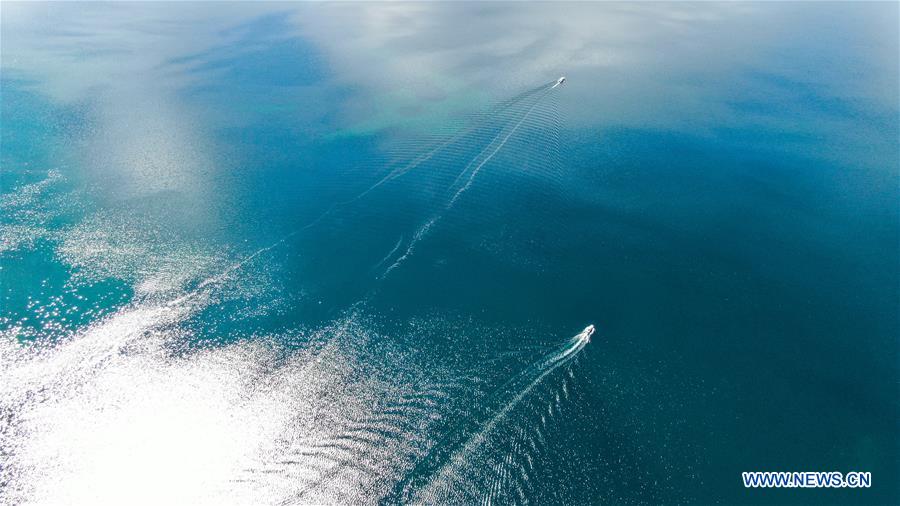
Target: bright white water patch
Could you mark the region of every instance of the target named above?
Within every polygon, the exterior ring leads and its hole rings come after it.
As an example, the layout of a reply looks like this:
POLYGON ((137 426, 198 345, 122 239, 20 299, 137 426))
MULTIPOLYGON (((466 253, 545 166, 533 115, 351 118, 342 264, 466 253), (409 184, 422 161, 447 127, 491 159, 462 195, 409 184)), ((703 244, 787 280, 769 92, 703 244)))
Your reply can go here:
POLYGON ((50 234, 45 224, 55 215, 60 212, 58 200, 52 199, 47 199, 46 195, 53 187, 64 179, 59 170, 49 170, 45 178, 37 182, 24 185, 0 195, 0 253, 17 250, 31 248, 37 240, 50 234))
POLYGON ((61 259, 74 268, 77 275, 87 281, 94 281, 109 278, 124 280, 134 285, 137 295, 169 293, 183 288, 191 281, 205 274, 209 276, 228 260, 225 255, 178 241, 173 241, 169 231, 146 227, 139 217, 133 217, 120 213, 101 212, 93 215, 74 227, 60 234, 61 243, 58 250, 61 259))
MULTIPOLYGON (((426 361, 407 345, 373 334, 355 313, 317 331, 297 331, 274 337, 263 336, 220 347, 190 348, 189 320, 216 300, 214 282, 170 300, 135 303, 57 343, 22 344, 11 331, 0 336, 0 456, 0 504, 370 504, 390 495, 393 485, 404 479, 413 463, 427 459, 445 431, 459 420, 456 400, 469 398, 477 377, 458 376, 429 357, 426 361)), ((511 401, 497 393, 494 397, 509 403, 480 429, 484 439, 543 377, 573 358, 587 341, 574 339, 503 387, 521 392, 511 401)))
MULTIPOLYGON (((462 194, 476 195, 475 177, 502 170, 496 159, 508 153, 540 178, 558 168, 511 146, 534 139, 553 140, 558 128, 555 105, 544 99, 550 89, 545 84, 506 101, 448 141, 370 183, 358 197, 334 204, 313 222, 237 260, 225 250, 180 236, 176 227, 147 226, 158 210, 105 209, 55 233, 56 257, 69 267, 75 284, 114 279, 126 283, 134 296, 127 304, 85 326, 61 330, 52 340, 42 333, 35 343, 23 345, 13 328, 0 343, 0 502, 31 504, 355 504, 388 498, 417 462, 441 462, 448 450, 454 463, 476 443, 443 444, 446 433, 471 435, 455 429, 460 419, 467 420, 472 401, 488 391, 484 364, 467 363, 464 374, 443 364, 451 357, 427 358, 428 368, 410 357, 418 345, 425 350, 453 335, 448 327, 426 345, 377 336, 360 316, 369 296, 353 305, 344 317, 315 331, 283 331, 276 335, 250 335, 233 344, 213 344, 219 336, 200 324, 214 311, 229 312, 225 303, 271 293, 274 282, 264 267, 272 252, 337 209, 354 218, 351 204, 408 182, 425 189, 420 207, 409 206, 407 228, 373 270, 397 267, 450 209, 463 207, 462 194)), ((545 376, 568 361, 587 341, 575 339, 568 347, 541 359, 489 398, 488 419, 478 418, 478 441, 490 439, 498 424, 518 418, 511 413, 545 376)), ((483 352, 481 359, 498 361, 503 357, 483 352)), ((464 354, 467 362, 478 355, 468 346, 464 354)))
POLYGON ((303 344, 294 350, 263 336, 226 346, 187 350, 184 344, 192 338, 185 322, 211 301, 209 293, 197 289, 169 302, 134 304, 58 343, 21 344, 11 332, 0 340, 0 455, 4 456, 0 472, 0 502, 12 504, 208 504, 357 503, 384 495, 406 461, 425 448, 430 426, 442 418, 439 400, 445 398, 452 382, 435 382, 408 365, 405 353, 386 344, 370 345, 372 334, 353 316, 314 332, 295 332, 278 339, 303 344))

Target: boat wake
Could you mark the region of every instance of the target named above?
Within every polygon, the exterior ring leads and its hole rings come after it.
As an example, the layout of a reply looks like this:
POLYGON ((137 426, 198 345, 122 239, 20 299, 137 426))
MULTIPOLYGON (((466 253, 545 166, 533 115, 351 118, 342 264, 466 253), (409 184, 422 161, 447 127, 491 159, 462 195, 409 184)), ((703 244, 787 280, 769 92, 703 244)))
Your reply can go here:
MULTIPOLYGON (((15 324, 0 333, 0 502, 12 504, 327 504, 383 501, 468 502, 474 486, 489 478, 488 497, 502 497, 506 482, 525 487, 514 476, 533 466, 552 414, 559 410, 569 391, 566 377, 552 383, 548 412, 542 407, 551 375, 572 363, 591 339, 592 326, 543 356, 508 381, 484 379, 492 364, 506 356, 486 348, 473 359, 475 343, 447 355, 430 349, 453 333, 446 325, 434 324, 439 336, 424 337, 420 328, 384 336, 365 312, 380 283, 405 263, 465 197, 479 193, 475 181, 508 166, 541 179, 558 170, 554 149, 542 150, 558 134, 558 111, 550 98, 558 84, 548 83, 518 95, 477 116, 472 124, 432 148, 388 170, 351 199, 335 202, 317 217, 286 235, 243 256, 149 250, 140 245, 166 242, 132 233, 141 223, 114 226, 118 219, 100 213, 61 233, 56 252, 70 266, 133 285, 131 298, 89 322, 63 334, 26 341, 15 324), (211 312, 221 311, 224 299, 240 304, 270 288, 255 267, 304 231, 329 221, 362 218, 357 205, 386 192, 403 192, 410 187, 418 191, 401 213, 401 224, 377 256, 360 263, 371 281, 364 297, 322 326, 249 335, 225 345, 196 322, 211 312), (497 449, 489 459, 484 450, 501 438, 499 427, 513 426, 512 449, 497 449), (453 353, 477 364, 467 369, 447 363, 453 353), (485 405, 473 411, 465 403, 486 392, 485 405), (517 413, 527 407, 533 416, 520 419, 517 413), (490 459, 508 459, 507 464, 489 464, 490 459), (550 153, 547 157, 532 156, 537 149, 550 153), (152 255, 156 268, 144 265, 152 255)), ((468 322, 466 332, 455 332, 453 341, 465 342, 462 333, 478 334, 468 322)), ((43 187, 35 187, 25 197, 37 199, 43 187)), ((6 199, 2 206, 21 205, 6 199)), ((493 328, 478 335, 497 334, 493 328)))
MULTIPOLYGON (((435 444, 431 452, 400 480, 383 502, 387 504, 445 504, 480 503, 489 504, 500 494, 508 469, 503 469, 513 464, 513 459, 520 446, 507 441, 497 444, 490 440, 497 438, 505 439, 507 435, 497 430, 538 386, 550 375, 562 367, 571 363, 590 341, 595 326, 591 325, 539 361, 522 371, 494 393, 491 397, 494 405, 486 410, 488 417, 486 421, 468 420, 435 444), (478 486, 478 478, 490 480, 493 484, 488 487, 478 486), (501 446, 512 450, 496 451, 501 446)), ((521 465, 517 469, 525 471, 521 465)), ((524 435, 513 431, 518 436, 524 435)))

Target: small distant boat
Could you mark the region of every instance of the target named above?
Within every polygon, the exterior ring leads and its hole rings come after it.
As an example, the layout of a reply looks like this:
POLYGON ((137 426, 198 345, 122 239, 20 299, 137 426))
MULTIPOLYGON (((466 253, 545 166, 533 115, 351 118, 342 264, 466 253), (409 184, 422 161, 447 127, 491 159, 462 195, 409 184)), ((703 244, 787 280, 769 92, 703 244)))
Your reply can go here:
POLYGON ((588 326, 581 332, 580 337, 582 338, 581 339, 587 342, 590 342, 590 337, 594 334, 595 330, 595 326, 592 324, 588 326))
POLYGON ((565 76, 561 76, 557 81, 551 88, 552 89, 561 86, 566 81, 566 77, 565 76))

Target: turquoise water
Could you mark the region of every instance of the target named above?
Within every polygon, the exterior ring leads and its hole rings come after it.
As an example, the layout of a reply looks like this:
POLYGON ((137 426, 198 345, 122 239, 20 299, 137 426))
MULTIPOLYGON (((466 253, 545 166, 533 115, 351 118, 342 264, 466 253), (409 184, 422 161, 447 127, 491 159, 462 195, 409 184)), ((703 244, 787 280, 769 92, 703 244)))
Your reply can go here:
POLYGON ((0 79, 0 496, 2 502, 44 504, 347 504, 419 502, 445 504, 895 504, 900 502, 898 416, 900 82, 897 3, 594 4, 492 3, 238 4, 2 4, 0 79), (747 490, 741 484, 741 471, 871 471, 873 488, 862 490, 747 490))

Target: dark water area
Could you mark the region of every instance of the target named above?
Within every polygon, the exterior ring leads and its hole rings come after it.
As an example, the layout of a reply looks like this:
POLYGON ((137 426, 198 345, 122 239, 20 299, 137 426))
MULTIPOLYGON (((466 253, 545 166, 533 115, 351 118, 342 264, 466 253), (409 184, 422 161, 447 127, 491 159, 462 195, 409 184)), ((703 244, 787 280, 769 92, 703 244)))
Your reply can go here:
POLYGON ((368 504, 897 504, 900 302, 900 84, 897 3, 588 3, 236 4, 3 4, 0 92, 0 500, 12 503, 368 504), (871 489, 752 489, 742 486, 741 471, 871 471, 871 489))

